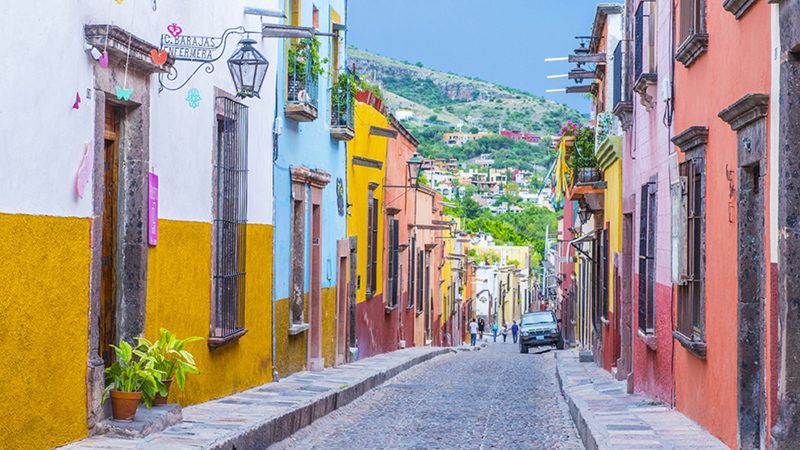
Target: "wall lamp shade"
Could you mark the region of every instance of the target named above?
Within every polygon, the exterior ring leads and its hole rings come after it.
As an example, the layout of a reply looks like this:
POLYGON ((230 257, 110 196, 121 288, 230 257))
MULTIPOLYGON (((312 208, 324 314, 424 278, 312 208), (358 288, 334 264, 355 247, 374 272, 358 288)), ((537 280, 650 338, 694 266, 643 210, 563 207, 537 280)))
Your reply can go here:
POLYGON ((227 61, 237 92, 236 96, 241 98, 250 97, 256 97, 260 98, 259 92, 265 78, 269 64, 265 57, 252 46, 257 42, 251 38, 246 38, 239 41, 239 47, 227 61))
POLYGON ((579 209, 577 212, 579 218, 582 224, 584 224, 588 222, 591 218, 593 216, 593 212, 587 209, 579 209))
POLYGON ((422 171, 422 166, 424 161, 416 151, 412 156, 407 162, 408 167, 409 179, 413 187, 418 187, 419 177, 422 171))

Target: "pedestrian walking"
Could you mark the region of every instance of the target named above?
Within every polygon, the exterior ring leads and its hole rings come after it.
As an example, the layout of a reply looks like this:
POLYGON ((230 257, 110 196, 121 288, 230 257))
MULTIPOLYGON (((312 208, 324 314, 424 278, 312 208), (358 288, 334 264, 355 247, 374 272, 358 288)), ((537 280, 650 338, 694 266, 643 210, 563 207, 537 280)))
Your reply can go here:
POLYGON ((491 331, 493 332, 493 336, 494 342, 496 342, 499 328, 499 325, 496 323, 498 322, 493 322, 491 326, 491 331))
POLYGON ((483 340, 483 334, 485 330, 485 323, 484 319, 480 319, 478 322, 478 330, 479 336, 478 336, 480 340, 483 340))
POLYGON ((512 333, 513 343, 517 343, 519 327, 516 323, 514 320, 511 329, 512 333))
POLYGON ((503 341, 504 342, 506 342, 508 333, 508 328, 506 323, 504 321, 502 329, 503 341))
POLYGON ((476 345, 476 341, 478 330, 479 325, 476 322, 474 318, 473 318, 469 324, 470 338, 471 347, 476 345))

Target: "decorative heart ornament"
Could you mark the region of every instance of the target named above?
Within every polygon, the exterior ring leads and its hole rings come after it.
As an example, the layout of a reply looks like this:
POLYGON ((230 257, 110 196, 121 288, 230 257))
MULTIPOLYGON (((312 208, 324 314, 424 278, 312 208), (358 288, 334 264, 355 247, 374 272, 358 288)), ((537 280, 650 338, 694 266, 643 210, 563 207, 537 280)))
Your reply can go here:
POLYGON ((168 32, 174 37, 176 37, 182 33, 182 28, 175 23, 173 23, 167 27, 168 32))
POLYGON ((79 109, 79 106, 81 101, 80 97, 80 93, 77 93, 76 96, 76 100, 73 105, 73 109, 79 109))
POLYGON ((163 65, 166 61, 168 56, 168 52, 165 50, 161 50, 160 52, 155 49, 151 49, 151 55, 153 62, 157 65, 163 65))
POLYGON ((120 87, 119 86, 115 86, 116 94, 117 98, 120 99, 129 100, 132 93, 134 89, 132 88, 124 90, 120 87))
POLYGON ((102 55, 98 60, 102 68, 107 68, 109 61, 109 57, 107 51, 104 51, 102 55))

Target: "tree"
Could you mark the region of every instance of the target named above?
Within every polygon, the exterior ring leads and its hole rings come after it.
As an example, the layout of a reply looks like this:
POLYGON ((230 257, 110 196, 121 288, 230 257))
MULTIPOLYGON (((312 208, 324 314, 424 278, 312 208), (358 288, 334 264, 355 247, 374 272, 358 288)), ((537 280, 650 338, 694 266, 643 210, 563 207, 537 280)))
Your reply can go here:
POLYGON ((471 127, 469 131, 470 134, 476 134, 480 132, 479 128, 475 127, 471 127))
POLYGON ((465 186, 465 192, 464 196, 467 198, 471 198, 473 195, 478 193, 478 190, 476 186, 472 184, 465 186))
POLYGON ((461 205, 464 216, 469 219, 475 220, 480 216, 481 210, 481 206, 475 200, 470 197, 466 197, 463 201, 461 205))
POLYGON ((421 68, 424 67, 423 62, 422 64, 419 60, 418 62, 416 62, 415 66, 416 64, 416 66, 421 68))
POLYGON ((428 121, 431 122, 437 122, 438 120, 438 116, 436 115, 432 115, 428 117, 428 121))

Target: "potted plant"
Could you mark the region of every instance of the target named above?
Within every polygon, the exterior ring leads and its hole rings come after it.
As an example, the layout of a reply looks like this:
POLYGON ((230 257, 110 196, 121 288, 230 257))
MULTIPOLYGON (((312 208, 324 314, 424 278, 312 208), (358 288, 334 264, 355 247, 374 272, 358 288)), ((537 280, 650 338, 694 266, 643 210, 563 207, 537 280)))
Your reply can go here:
MULTIPOLYGON (((195 365, 193 355, 184 349, 187 343, 203 339, 196 336, 178 340, 176 335, 161 327, 159 339, 153 343, 144 338, 136 338, 139 342, 139 349, 153 361, 154 368, 162 375, 161 380, 165 388, 164 393, 156 391, 151 403, 158 405, 166 404, 170 387, 173 381, 177 382, 179 389, 183 390, 185 386, 186 374, 199 374, 199 370, 195 365)), ((150 394, 144 393, 145 399, 150 394)))
POLYGON ((578 183, 600 181, 602 175, 600 171, 597 167, 598 164, 595 155, 595 134, 592 128, 573 123, 569 121, 563 126, 559 135, 565 144, 571 141, 575 141, 571 147, 567 145, 566 162, 568 166, 573 174, 573 179, 578 183))
POLYGON ((323 65, 328 63, 328 58, 320 58, 319 52, 320 42, 316 37, 312 39, 303 39, 290 47, 287 58, 288 64, 287 74, 288 82, 288 100, 293 101, 302 100, 300 92, 306 90, 306 82, 309 78, 315 82, 319 76, 325 73, 323 65))
POLYGON ((166 394, 166 389, 161 380, 163 373, 155 368, 153 360, 144 353, 138 349, 133 349, 129 343, 121 341, 119 347, 112 345, 116 352, 118 360, 110 367, 105 370, 107 376, 105 380, 106 386, 103 402, 107 397, 111 397, 113 418, 117 420, 133 421, 139 402, 143 397, 148 408, 152 407, 152 399, 157 392, 166 394))
POLYGON ((343 127, 348 126, 352 127, 353 123, 348 123, 350 110, 352 108, 358 88, 356 83, 350 74, 344 73, 339 75, 337 82, 332 86, 331 105, 331 125, 334 127, 343 127))

